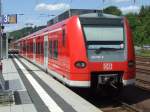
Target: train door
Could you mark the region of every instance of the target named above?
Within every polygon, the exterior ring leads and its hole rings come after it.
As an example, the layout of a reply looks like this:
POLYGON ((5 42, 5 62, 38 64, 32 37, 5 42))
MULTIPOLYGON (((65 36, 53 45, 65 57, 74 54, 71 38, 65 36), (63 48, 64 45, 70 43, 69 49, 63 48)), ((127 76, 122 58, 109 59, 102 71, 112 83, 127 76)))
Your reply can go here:
POLYGON ((36 41, 34 37, 33 42, 33 60, 35 63, 36 55, 36 41))
POLYGON ((47 70, 48 62, 48 35, 45 35, 44 38, 44 66, 47 70))

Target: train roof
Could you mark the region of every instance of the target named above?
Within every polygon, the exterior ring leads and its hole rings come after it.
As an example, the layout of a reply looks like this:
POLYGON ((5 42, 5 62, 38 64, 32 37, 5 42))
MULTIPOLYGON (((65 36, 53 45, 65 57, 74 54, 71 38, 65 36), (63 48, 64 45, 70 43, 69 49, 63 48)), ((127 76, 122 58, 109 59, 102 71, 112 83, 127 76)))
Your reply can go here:
POLYGON ((64 12, 52 19, 47 22, 48 25, 52 25, 57 23, 70 17, 76 15, 86 14, 91 13, 95 13, 101 10, 86 9, 70 9, 64 12))
POLYGON ((64 12, 52 19, 47 22, 48 25, 52 25, 57 23, 70 17, 75 15, 81 17, 96 18, 112 18, 116 19, 119 18, 123 18, 119 16, 115 16, 110 14, 104 14, 102 10, 94 9, 70 9, 64 12))
POLYGON ((109 14, 101 13, 102 12, 98 13, 95 13, 83 14, 78 17, 83 18, 110 18, 117 19, 121 19, 122 17, 109 14))
POLYGON ((70 9, 64 12, 52 19, 47 22, 48 25, 49 26, 43 29, 33 33, 25 37, 18 40, 16 41, 19 41, 30 37, 34 37, 34 36, 38 35, 43 32, 47 32, 49 29, 49 27, 68 18, 72 16, 79 16, 79 18, 106 18, 110 19, 108 18, 115 19, 122 19, 122 18, 121 16, 117 16, 109 14, 104 14, 102 10, 94 9, 95 10, 91 9, 70 9))
POLYGON ((26 36, 17 40, 17 42, 21 40, 23 40, 30 37, 35 36, 39 34, 48 30, 48 27, 47 27, 45 28, 44 28, 40 30, 26 36))

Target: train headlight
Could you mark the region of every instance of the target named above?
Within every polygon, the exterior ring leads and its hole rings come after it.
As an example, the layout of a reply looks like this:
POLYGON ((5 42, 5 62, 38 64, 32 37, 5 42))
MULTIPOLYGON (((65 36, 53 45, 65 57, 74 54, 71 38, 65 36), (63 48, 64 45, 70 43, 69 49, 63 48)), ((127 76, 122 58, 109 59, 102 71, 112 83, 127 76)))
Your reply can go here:
POLYGON ((75 63, 75 67, 80 68, 85 68, 86 67, 86 63, 83 61, 78 61, 75 63))
POLYGON ((128 67, 134 67, 135 66, 135 62, 133 60, 129 60, 131 61, 128 61, 128 67))

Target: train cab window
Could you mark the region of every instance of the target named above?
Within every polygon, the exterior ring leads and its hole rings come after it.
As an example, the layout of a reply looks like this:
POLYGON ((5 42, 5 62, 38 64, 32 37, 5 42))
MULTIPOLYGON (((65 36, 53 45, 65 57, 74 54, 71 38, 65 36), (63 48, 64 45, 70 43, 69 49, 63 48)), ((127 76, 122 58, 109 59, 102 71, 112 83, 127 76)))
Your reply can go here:
POLYGON ((54 40, 54 44, 53 45, 54 49, 53 53, 54 51, 53 56, 56 60, 58 57, 58 40, 54 40))
POLYGON ((123 27, 119 26, 96 26, 92 25, 94 26, 85 26, 83 27, 87 43, 90 46, 88 46, 90 49, 93 48, 91 49, 95 48, 100 49, 98 48, 103 48, 107 49, 105 48, 111 49, 109 48, 118 49, 123 49, 124 47, 123 48, 124 44, 124 32, 123 34, 124 30, 123 27), (94 46, 92 45, 98 45, 96 46, 92 47, 94 46))
POLYGON ((123 41, 123 28, 121 27, 106 27, 92 26, 87 26, 83 28, 85 29, 84 30, 87 41, 123 41), (99 37, 96 35, 100 35, 99 37))
POLYGON ((52 46, 52 40, 50 40, 49 43, 49 58, 52 58, 52 48, 53 44, 52 46))
POLYGON ((89 59, 89 60, 94 62, 98 61, 102 62, 102 61, 106 62, 104 61, 124 61, 126 59, 125 48, 126 42, 124 33, 124 29, 122 25, 107 25, 109 24, 105 25, 97 24, 98 25, 93 24, 95 25, 83 25, 83 29, 87 50, 87 56, 89 59))

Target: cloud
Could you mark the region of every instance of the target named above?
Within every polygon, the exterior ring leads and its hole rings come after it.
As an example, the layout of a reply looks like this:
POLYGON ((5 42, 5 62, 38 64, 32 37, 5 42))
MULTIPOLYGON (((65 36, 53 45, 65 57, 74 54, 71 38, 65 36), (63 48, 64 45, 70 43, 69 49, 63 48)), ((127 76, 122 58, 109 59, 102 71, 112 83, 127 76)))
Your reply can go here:
POLYGON ((53 4, 49 4, 41 3, 39 4, 35 7, 36 12, 37 11, 50 11, 59 10, 66 9, 70 8, 70 5, 68 4, 63 3, 53 4))
POLYGON ((112 0, 110 1, 118 3, 123 2, 128 2, 132 0, 112 0))
POLYGON ((24 26, 15 24, 13 25, 9 25, 5 26, 5 32, 10 32, 21 29, 21 28, 24 26))
POLYGON ((104 2, 113 2, 117 3, 128 2, 132 0, 130 0, 104 0, 104 2))
POLYGON ((139 6, 129 5, 131 6, 123 7, 120 8, 123 13, 125 14, 131 12, 135 13, 139 13, 140 9, 140 7, 139 6))

